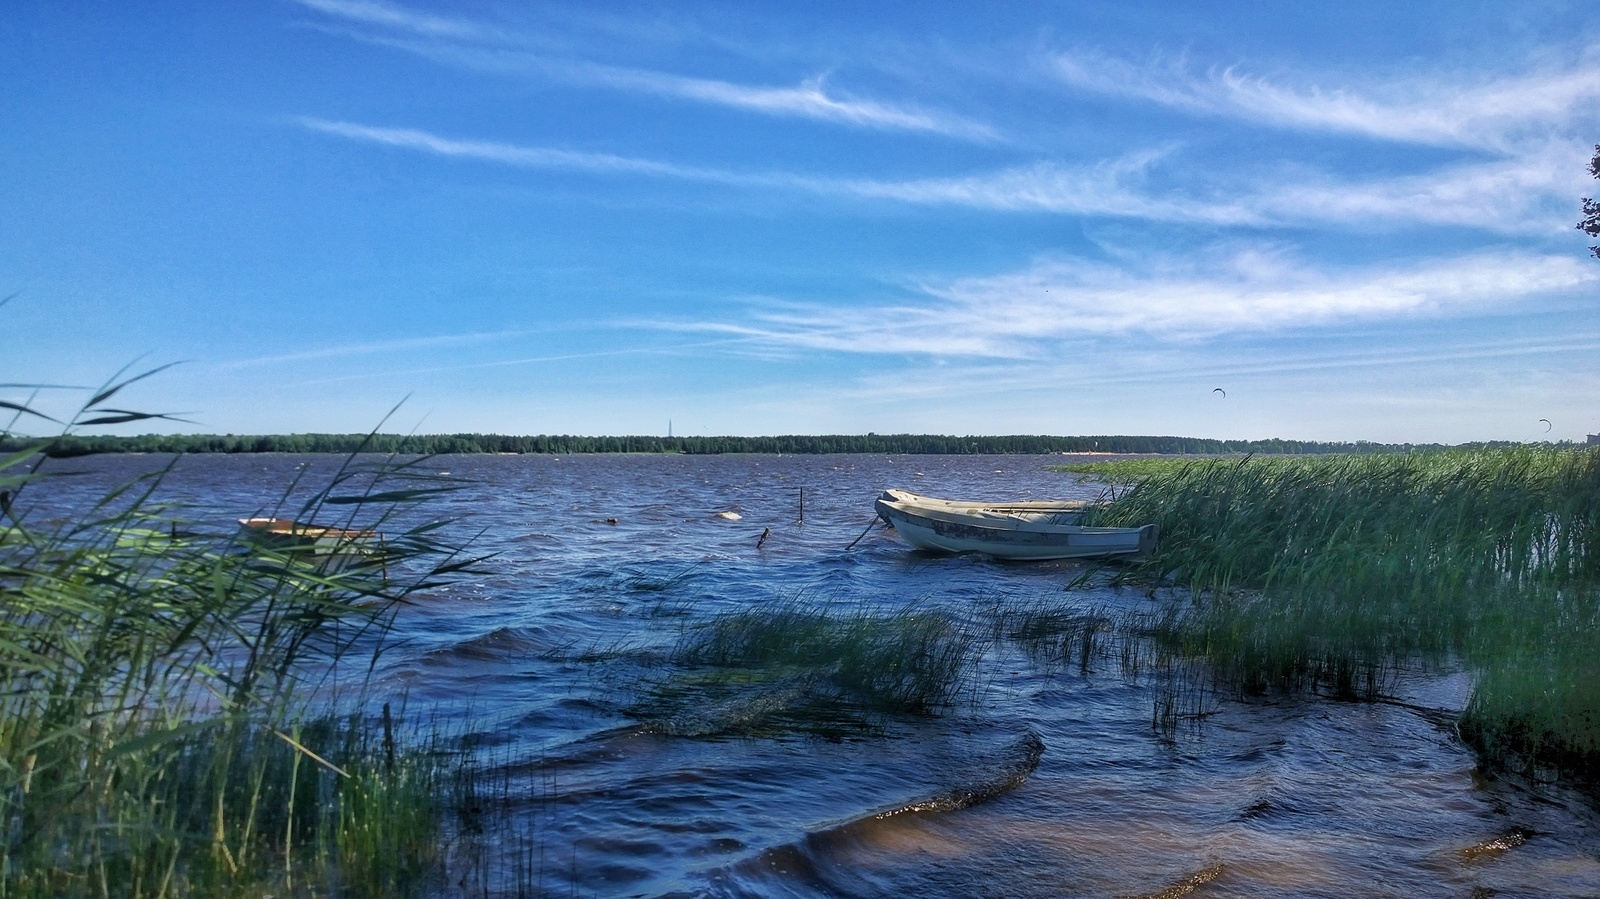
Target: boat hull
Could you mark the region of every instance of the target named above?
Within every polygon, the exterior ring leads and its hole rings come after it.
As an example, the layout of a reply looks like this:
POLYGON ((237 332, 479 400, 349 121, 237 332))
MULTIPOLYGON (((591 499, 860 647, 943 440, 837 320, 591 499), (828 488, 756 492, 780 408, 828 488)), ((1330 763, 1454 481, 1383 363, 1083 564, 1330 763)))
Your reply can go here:
POLYGON ((376 531, 347 529, 306 524, 289 519, 256 517, 238 520, 244 538, 283 553, 299 562, 306 563, 320 572, 330 574, 357 567, 386 566, 384 536, 376 531))
POLYGON ((933 500, 894 490, 877 499, 877 513, 913 547, 927 551, 961 553, 974 552, 1011 560, 1039 560, 1146 556, 1154 550, 1158 534, 1155 524, 1134 528, 1085 527, 1074 523, 1079 513, 1077 509, 1055 511, 1035 510, 1010 514, 1000 511, 1005 506, 933 500))

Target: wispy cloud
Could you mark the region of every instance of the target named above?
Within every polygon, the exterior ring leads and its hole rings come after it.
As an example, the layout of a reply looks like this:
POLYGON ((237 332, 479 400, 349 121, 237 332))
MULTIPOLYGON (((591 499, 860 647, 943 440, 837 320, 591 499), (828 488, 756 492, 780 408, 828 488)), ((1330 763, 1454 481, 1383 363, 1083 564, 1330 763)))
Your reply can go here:
POLYGON ((1495 340, 1443 340, 1427 348, 1379 346, 1348 351, 1333 349, 1288 353, 1276 346, 1220 355, 1210 346, 1169 349, 1158 354, 1132 354, 1122 351, 1035 359, 998 361, 987 359, 954 360, 942 366, 918 365, 916 377, 907 377, 903 370, 872 370, 847 386, 829 385, 825 390, 832 401, 853 404, 893 405, 904 400, 945 400, 1009 394, 1047 394, 1058 397, 1066 389, 1149 384, 1204 383, 1199 397, 1214 403, 1209 386, 1324 373, 1366 371, 1391 373, 1409 368, 1434 368, 1441 365, 1533 358, 1566 359, 1600 350, 1600 333, 1587 333, 1495 340))
POLYGON ((301 5, 336 18, 365 25, 396 29, 429 37, 481 41, 501 41, 512 37, 505 31, 461 18, 422 13, 378 0, 294 0, 301 5))
POLYGON ((1574 198, 1585 190, 1583 167, 1589 152, 1585 144, 1554 142, 1532 147, 1512 157, 1439 166, 1417 174, 1372 178, 1335 178, 1324 173, 1300 172, 1263 181, 1239 202, 1264 220, 1280 223, 1313 223, 1357 226, 1375 224, 1425 224, 1463 227, 1502 233, 1565 233, 1572 229, 1574 198))
POLYGON ((382 378, 389 379, 412 377, 419 375, 514 367, 612 357, 678 355, 690 351, 697 351, 739 343, 739 339, 717 338, 663 346, 636 346, 594 351, 551 354, 417 367, 393 370, 354 373, 308 379, 297 383, 304 386, 382 378))
POLYGON ((815 75, 792 85, 754 85, 552 56, 528 50, 527 40, 505 30, 466 19, 421 14, 378 0, 295 0, 301 4, 344 22, 380 29, 376 31, 351 31, 351 37, 409 52, 443 64, 493 73, 533 75, 566 83, 602 87, 738 109, 766 115, 809 119, 873 129, 923 132, 976 141, 994 141, 1001 136, 992 126, 951 113, 931 111, 912 105, 877 101, 829 91, 824 75, 815 75))
POLYGON ((1009 211, 1111 216, 1161 221, 1259 227, 1286 226, 1387 227, 1420 224, 1459 227, 1502 233, 1563 233, 1571 230, 1574 199, 1587 188, 1582 170, 1590 150, 1582 143, 1549 143, 1513 157, 1440 166, 1415 174, 1376 177, 1340 176, 1296 166, 1265 167, 1244 173, 1219 171, 1209 177, 1187 170, 1181 188, 1162 170, 1176 153, 1145 152, 1082 167, 1045 163, 954 177, 899 180, 809 181, 796 186, 909 203, 1009 211))
POLYGON ((921 205, 958 206, 990 210, 1115 216, 1170 221, 1201 222, 1225 225, 1266 224, 1267 218, 1247 204, 1233 199, 1211 200, 1175 195, 1169 191, 1158 197, 1146 187, 1151 167, 1168 154, 1160 151, 1146 151, 1087 165, 1071 166, 1047 162, 955 177, 912 179, 845 179, 815 183, 818 188, 865 198, 890 200, 921 205))
POLYGON ((526 335, 533 332, 522 330, 483 332, 416 337, 338 345, 283 354, 261 356, 220 362, 215 365, 219 369, 234 369, 288 363, 315 362, 354 356, 370 355, 476 344, 526 335))
POLYGON ((417 129, 384 127, 306 117, 296 120, 305 128, 345 138, 436 155, 528 168, 558 169, 647 176, 721 184, 735 187, 776 189, 927 205, 950 205, 1004 211, 1036 211, 1234 224, 1265 223, 1266 218, 1246 207, 1232 202, 1211 203, 1171 197, 1153 198, 1129 186, 1158 154, 1147 153, 1078 168, 1046 164, 963 177, 940 179, 886 180, 835 178, 776 172, 740 172, 724 169, 681 165, 642 158, 487 141, 450 138, 417 129))
POLYGON ((561 169, 649 175, 681 179, 736 184, 767 184, 770 179, 707 168, 694 167, 610 154, 525 146, 503 142, 453 139, 417 129, 382 127, 305 117, 297 121, 306 128, 346 138, 442 156, 477 160, 520 167, 561 169))
POLYGON ((998 131, 988 125, 948 113, 936 113, 905 105, 895 105, 844 96, 829 96, 823 75, 814 76, 795 86, 757 86, 594 64, 570 65, 562 72, 568 79, 733 107, 771 115, 788 115, 887 130, 919 131, 983 141, 999 139, 998 131))
POLYGON ((1068 85, 1104 94, 1135 98, 1199 114, 1229 116, 1280 127, 1357 134, 1386 140, 1435 145, 1505 149, 1516 137, 1547 137, 1551 131, 1592 120, 1600 104, 1600 65, 1588 56, 1567 66, 1528 73, 1487 78, 1480 73, 1445 72, 1354 87, 1329 87, 1315 83, 1290 84, 1245 73, 1241 67, 1213 68, 1197 75, 1185 59, 1156 60, 1143 65, 1095 53, 1057 55, 1050 61, 1055 74, 1068 85))
POLYGON ((1216 262, 1157 256, 1136 270, 1074 261, 1042 261, 1018 273, 959 280, 948 285, 925 287, 926 292, 947 302, 946 308, 1001 338, 1054 339, 1073 336, 1142 334, 1168 338, 1209 337, 1227 333, 1275 331, 1353 321, 1485 311, 1534 296, 1600 280, 1600 274, 1577 258, 1504 251, 1355 269, 1309 263, 1269 246, 1202 254, 1216 262))
POLYGON ((1185 194, 1153 183, 1152 167, 1167 158, 1164 152, 1142 152, 1081 167, 1044 163, 956 177, 913 179, 852 179, 777 172, 743 172, 616 155, 441 136, 424 131, 302 117, 302 126, 339 137, 437 155, 528 168, 558 169, 654 177, 935 206, 952 206, 987 210, 1123 217, 1157 221, 1256 226, 1316 224, 1351 226, 1416 223, 1459 226, 1502 232, 1566 230, 1565 209, 1581 187, 1582 149, 1556 144, 1522 158, 1463 164, 1411 176, 1351 180, 1304 172, 1260 178, 1252 183, 1213 187, 1210 193, 1185 194), (1560 205, 1560 216, 1549 215, 1551 205, 1560 205))
POLYGON ((1141 338, 1180 343, 1232 334, 1280 332, 1350 323, 1425 317, 1447 317, 1504 309, 1537 296, 1596 282, 1600 274, 1577 258, 1542 256, 1519 252, 1488 252, 1414 264, 1340 272, 1298 261, 1270 248, 1240 250, 1208 264, 1161 258, 1139 271, 1076 260, 1044 260, 1018 272, 920 286, 917 302, 875 306, 762 306, 743 320, 657 323, 667 329, 731 334, 780 346, 851 353, 1026 359, 1050 355, 1072 342, 1111 338, 1141 338))

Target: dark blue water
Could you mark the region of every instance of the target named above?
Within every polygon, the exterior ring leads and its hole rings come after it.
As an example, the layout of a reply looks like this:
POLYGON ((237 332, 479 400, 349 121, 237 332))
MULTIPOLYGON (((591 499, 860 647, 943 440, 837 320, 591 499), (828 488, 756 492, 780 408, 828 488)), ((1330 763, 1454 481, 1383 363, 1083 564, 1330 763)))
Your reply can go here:
MULTIPOLYGON (((713 706, 695 710, 699 727, 663 727, 633 706, 675 642, 717 614, 776 602, 889 612, 914 607, 981 627, 987 613, 1006 606, 1069 602, 1111 617, 1155 610, 1182 597, 1107 588, 1063 590, 1083 569, 1075 562, 1017 563, 918 554, 881 529, 845 549, 872 520, 871 501, 885 486, 956 498, 1095 498, 1100 488, 1047 469, 1061 457, 844 456, 471 456, 431 460, 466 486, 430 504, 425 514, 457 520, 446 532, 493 556, 477 574, 417 596, 401 613, 376 688, 474 737, 506 775, 501 798, 516 824, 495 859, 522 858, 525 880, 550 895, 877 896, 1592 896, 1600 894, 1600 819, 1590 801, 1555 782, 1484 775, 1449 727, 1402 705, 1341 703, 1305 697, 1205 698, 1205 715, 1171 733, 1152 726, 1157 687, 1107 658, 1063 665, 1002 640, 991 643, 964 678, 955 702, 937 714, 889 716, 853 731, 718 728, 718 716, 750 712, 713 706), (1532 835, 1506 850, 1471 848, 1511 833, 1532 835)), ((190 504, 192 517, 215 524, 273 509, 296 474, 316 485, 339 461, 324 456, 186 457, 163 483, 161 496, 190 504)), ((165 459, 103 457, 58 464, 94 474, 59 482, 33 501, 62 509, 165 459)), ((1471 690, 1467 677, 1445 673, 1403 679, 1398 697, 1416 706, 1459 710, 1471 690)))

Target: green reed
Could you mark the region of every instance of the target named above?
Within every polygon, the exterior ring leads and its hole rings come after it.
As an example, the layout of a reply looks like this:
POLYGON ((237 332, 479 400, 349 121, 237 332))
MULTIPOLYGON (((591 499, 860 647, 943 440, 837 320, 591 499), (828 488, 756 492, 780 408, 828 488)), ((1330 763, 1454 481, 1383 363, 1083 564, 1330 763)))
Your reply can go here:
POLYGON ((1161 638, 1209 661, 1222 679, 1248 690, 1306 686, 1346 698, 1379 696, 1403 668, 1419 664, 1467 664, 1477 677, 1475 696, 1463 717, 1462 730, 1487 757, 1516 753, 1561 757, 1587 767, 1600 760, 1600 691, 1595 662, 1600 649, 1600 451, 1555 447, 1384 455, 1227 460, 1146 465, 1127 492, 1091 516, 1098 525, 1160 524, 1163 539, 1155 556, 1133 575, 1189 587, 1195 602, 1160 629, 1161 638))
MULTIPOLYGON (((426 886, 439 861, 444 776, 451 757, 398 741, 387 705, 381 718, 332 712, 336 703, 306 698, 368 675, 398 605, 414 590, 438 583, 467 563, 435 539, 433 524, 397 531, 386 540, 384 559, 336 570, 295 548, 279 548, 179 519, 181 511, 152 501, 165 471, 111 489, 69 522, 40 521, 27 510, 53 475, 42 462, 52 443, 43 439, 0 459, 0 897, 113 895, 131 897, 314 895, 390 896, 426 886), (386 576, 395 569, 411 572, 402 583, 386 576)), ((293 512, 296 519, 372 528, 389 526, 396 509, 450 487, 408 463, 362 464, 354 456, 293 512)), ((72 425, 119 422, 154 417, 104 407, 134 377, 99 390, 72 425)), ((7 404, 21 414, 39 414, 19 403, 7 404)))
POLYGON ((802 730, 829 732, 841 728, 868 726, 888 715, 932 713, 952 702, 985 645, 973 628, 942 613, 924 609, 849 609, 797 599, 780 599, 714 617, 686 628, 667 655, 671 673, 648 684, 631 712, 665 732, 696 736, 802 730))

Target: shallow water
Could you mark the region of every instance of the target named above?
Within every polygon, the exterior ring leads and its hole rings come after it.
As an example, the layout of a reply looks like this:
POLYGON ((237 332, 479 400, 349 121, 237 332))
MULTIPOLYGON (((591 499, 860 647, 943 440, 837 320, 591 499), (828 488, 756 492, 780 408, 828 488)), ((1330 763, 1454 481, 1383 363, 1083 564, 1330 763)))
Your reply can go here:
MULTIPOLYGON (((1107 658, 1061 666, 1000 641, 989 648, 950 709, 820 732, 718 730, 719 706, 700 709, 703 736, 673 736, 627 712, 677 636, 713 615, 772 600, 885 610, 913 606, 969 620, 997 604, 1069 601, 1116 616, 1182 600, 1106 588, 1062 592, 1083 569, 1073 562, 1010 564, 974 557, 923 556, 876 528, 846 550, 872 519, 871 498, 889 485, 950 497, 1094 498, 1100 489, 1047 469, 1061 457, 842 456, 444 456, 429 463, 469 482, 427 508, 492 557, 481 574, 424 595, 400 613, 378 690, 406 697, 410 711, 445 709, 507 765, 510 807, 521 823, 527 880, 549 895, 878 896, 1592 896, 1600 893, 1600 817, 1592 801, 1560 784, 1484 775, 1451 730, 1402 705, 1341 703, 1304 697, 1208 698, 1205 715, 1166 735, 1151 725, 1156 689, 1107 658)), ((191 517, 213 524, 272 510, 297 472, 316 485, 339 461, 325 456, 189 456, 163 484, 161 496, 191 504, 191 517)), ((93 473, 56 482, 29 499, 46 518, 165 459, 99 456, 51 465, 93 473)), ((1471 687, 1462 674, 1408 675, 1398 698, 1425 708, 1460 709, 1471 687)))

